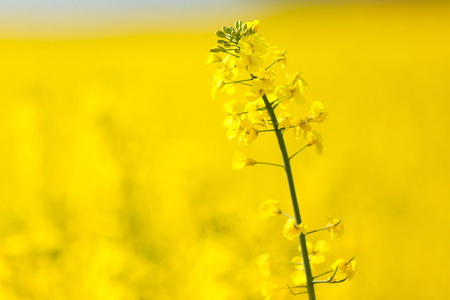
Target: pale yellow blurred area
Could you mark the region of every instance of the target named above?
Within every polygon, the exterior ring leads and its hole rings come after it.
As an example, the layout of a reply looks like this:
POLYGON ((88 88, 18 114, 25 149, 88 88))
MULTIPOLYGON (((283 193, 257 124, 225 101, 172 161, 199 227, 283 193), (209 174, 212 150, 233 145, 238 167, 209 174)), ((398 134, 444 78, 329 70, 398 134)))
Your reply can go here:
MULTIPOLYGON (((211 69, 204 63, 215 40, 214 31, 235 21, 231 18, 228 24, 206 22, 204 28, 189 34, 157 34, 86 40, 0 40, 0 140, 0 299, 264 299, 259 288, 266 279, 259 274, 256 258, 265 252, 285 263, 298 253, 296 243, 282 238, 283 218, 260 219, 258 205, 267 198, 277 199, 285 212, 291 211, 285 176, 279 168, 255 165, 236 172, 230 169, 235 148, 259 161, 282 162, 273 134, 263 133, 248 148, 226 139, 221 106, 228 97, 220 94, 214 102, 210 97, 211 69)), ((319 156, 308 148, 292 161, 303 219, 311 229, 325 226, 328 215, 344 220, 345 236, 332 241, 324 231, 311 236, 311 241, 326 239, 332 244, 324 268, 339 258, 357 257, 357 271, 353 280, 337 285, 317 285, 317 299, 445 299, 447 295, 446 272, 450 267, 449 182, 450 87, 448 82, 450 67, 450 5, 444 2, 388 3, 282 6, 264 14, 259 29, 269 43, 288 51, 288 72, 300 70, 308 83, 307 102, 322 101, 330 116, 319 129, 324 137, 324 154, 319 156)), ((274 280, 284 285, 290 281, 291 266, 280 263, 274 280)), ((286 133, 290 153, 303 145, 286 133)), ((292 299, 285 289, 271 299, 292 299)), ((298 108, 302 114, 310 108, 298 108)))

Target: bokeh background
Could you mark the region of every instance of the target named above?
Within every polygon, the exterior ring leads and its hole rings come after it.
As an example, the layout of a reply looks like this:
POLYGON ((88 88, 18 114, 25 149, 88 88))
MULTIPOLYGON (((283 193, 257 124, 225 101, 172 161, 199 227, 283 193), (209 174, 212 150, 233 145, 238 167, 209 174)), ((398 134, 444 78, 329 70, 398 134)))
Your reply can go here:
MULTIPOLYGON (((92 1, 19 1, 0 3, 0 167, 0 299, 264 299, 259 289, 263 281, 289 282, 290 267, 282 264, 268 280, 259 273, 256 258, 265 252, 285 263, 298 251, 295 243, 282 238, 283 218, 260 219, 258 205, 267 198, 278 199, 286 213, 291 211, 285 175, 278 169, 262 165, 233 172, 230 166, 235 148, 260 161, 281 162, 274 135, 263 134, 247 148, 225 138, 221 107, 227 96, 210 99, 211 69, 204 64, 215 41, 214 31, 237 20, 261 20, 260 31, 270 44, 288 50, 288 72, 302 71, 310 87, 306 93, 307 103, 322 100, 330 117, 320 128, 324 139, 324 153, 320 157, 313 151, 305 151, 292 162, 304 221, 312 228, 324 227, 327 215, 343 219, 346 231, 342 238, 332 241, 325 265, 329 267, 335 259, 356 257, 359 266, 353 280, 339 285, 318 285, 317 299, 445 299, 448 295, 447 272, 450 267, 449 182, 450 72, 450 5, 444 1, 372 1, 212 2, 92 1)), ((291 152, 303 144, 286 135, 291 152)), ((327 233, 317 233, 310 240, 330 239, 327 233)), ((282 292, 271 299, 292 299, 282 292)))

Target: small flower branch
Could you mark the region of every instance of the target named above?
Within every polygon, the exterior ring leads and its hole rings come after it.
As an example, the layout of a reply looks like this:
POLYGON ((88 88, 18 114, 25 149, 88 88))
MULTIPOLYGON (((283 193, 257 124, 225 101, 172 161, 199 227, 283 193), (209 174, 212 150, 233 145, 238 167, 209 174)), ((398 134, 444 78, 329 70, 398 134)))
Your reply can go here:
MULTIPOLYGON (((248 114, 251 112, 249 111, 242 111, 244 112, 234 113, 227 113, 227 115, 237 115, 248 114)), ((260 107, 255 110, 257 111, 261 111, 266 110, 266 109, 265 105, 264 107, 260 107)), ((272 129, 268 130, 260 130, 259 132, 271 131, 275 131, 272 129)), ((279 100, 277 99, 275 100, 270 104, 273 104, 277 102, 279 100)), ((295 126, 291 126, 290 128, 294 127, 295 126)), ((227 84, 226 82, 225 84, 227 84)))
POLYGON ((326 228, 322 228, 320 229, 314 230, 306 233, 306 235, 307 235, 318 232, 323 231, 328 229, 326 228))
MULTIPOLYGON (((278 62, 278 60, 274 60, 269 66, 264 69, 267 70, 273 66, 274 64, 278 62)), ((281 54, 283 55, 286 54, 287 51, 283 51, 281 54)))
POLYGON ((254 80, 254 78, 249 78, 251 79, 246 79, 235 81, 228 82, 224 82, 224 84, 230 84, 241 83, 254 80))
POLYGON ((274 61, 267 67, 264 69, 266 70, 273 66, 277 61, 276 60, 274 61))
MULTIPOLYGON (((329 230, 329 228, 327 227, 323 228, 322 228, 307 232, 306 235, 307 235, 318 232, 326 230, 329 230)), ((339 225, 342 221, 341 220, 335 224, 333 225, 335 226, 339 225)))
POLYGON ((290 155, 289 160, 291 160, 293 158, 299 153, 309 146, 309 144, 306 145, 291 156, 290 155))
POLYGON ((313 277, 314 279, 317 278, 321 277, 322 276, 326 275, 330 273, 335 272, 335 270, 331 270, 320 274, 313 277))
POLYGON ((295 219, 293 217, 283 212, 280 212, 280 214, 288 218, 293 219, 295 219))
MULTIPOLYGON (((290 159, 288 155, 282 131, 278 127, 278 122, 272 105, 269 101, 265 93, 262 97, 270 117, 271 118, 282 156, 283 161, 288 183, 294 215, 294 219, 297 225, 302 223, 301 217, 296 194, 290 163, 290 159)), ((304 267, 306 282, 306 286, 309 300, 316 300, 313 279, 308 253, 306 242, 305 234, 299 234, 299 241, 304 267)))
MULTIPOLYGON (((316 280, 312 281, 313 286, 315 284, 328 283, 330 284, 341 283, 347 280, 349 278, 347 277, 343 278, 345 279, 338 280, 334 280, 334 278, 338 270, 338 268, 334 269, 336 270, 331 270, 327 272, 321 274, 317 276, 313 277, 314 279, 321 276, 328 274, 333 272, 333 275, 329 278, 326 280, 316 280)), ((306 292, 295 292, 291 289, 296 288, 306 288, 308 289, 308 285, 303 285, 293 286, 291 287, 288 283, 287 285, 288 289, 290 290, 291 294, 296 295, 298 295, 308 293, 309 290, 305 291, 306 292)))
POLYGON ((308 286, 299 286, 291 287, 288 283, 287 286, 292 295, 296 296, 297 295, 304 294, 308 293, 308 290, 303 292, 295 292, 291 289, 294 288, 305 288, 308 286))
POLYGON ((264 162, 259 162, 255 161, 255 164, 261 164, 275 166, 280 167, 284 169, 285 167, 282 165, 270 163, 264 162))

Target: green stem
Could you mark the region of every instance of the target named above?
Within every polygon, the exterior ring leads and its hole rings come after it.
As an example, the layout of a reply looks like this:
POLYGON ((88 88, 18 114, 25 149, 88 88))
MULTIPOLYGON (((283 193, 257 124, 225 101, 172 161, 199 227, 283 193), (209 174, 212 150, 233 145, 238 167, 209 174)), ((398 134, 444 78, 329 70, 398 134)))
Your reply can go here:
POLYGON ((274 61, 267 67, 264 69, 266 70, 273 66, 276 62, 276 60, 274 61))
POLYGON ((334 270, 329 270, 331 271, 328 271, 313 277, 314 279, 330 273, 335 272, 334 270))
POLYGON ((282 165, 270 163, 262 162, 255 162, 255 164, 263 164, 268 165, 275 166, 283 168, 285 167, 282 165))
MULTIPOLYGON (((282 131, 278 129, 278 122, 273 108, 266 95, 264 93, 263 99, 270 117, 271 118, 281 152, 288 183, 291 199, 294 214, 294 218, 297 225, 302 223, 301 217, 296 194, 292 172, 291 170, 290 159, 288 155, 287 150, 283 136, 282 131)), ((307 250, 306 239, 304 234, 299 234, 299 242, 303 261, 306 280, 306 285, 308 293, 309 300, 316 300, 311 268, 307 250)))
POLYGON ((294 218, 287 214, 283 212, 280 213, 280 214, 288 218, 293 219, 294 219, 294 218))
POLYGON ((250 79, 245 79, 236 81, 228 82, 223 83, 226 84, 240 83, 248 81, 252 81, 254 79, 252 78, 250 79))
POLYGON ((226 51, 223 51, 226 53, 230 55, 234 56, 238 58, 241 58, 237 55, 233 54, 226 51))
POLYGON ((327 228, 323 228, 315 230, 305 233, 307 234, 305 235, 307 235, 317 232, 327 230, 327 228))
POLYGON ((308 144, 306 145, 291 156, 289 159, 290 160, 303 150, 310 145, 308 144))

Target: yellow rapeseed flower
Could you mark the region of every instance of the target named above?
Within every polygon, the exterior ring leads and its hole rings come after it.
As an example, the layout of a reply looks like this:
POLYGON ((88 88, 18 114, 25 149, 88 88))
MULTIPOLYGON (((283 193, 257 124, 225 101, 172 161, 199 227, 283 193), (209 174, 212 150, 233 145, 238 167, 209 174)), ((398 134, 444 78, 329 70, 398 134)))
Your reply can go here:
POLYGON ((322 103, 318 101, 314 101, 311 106, 311 109, 309 113, 308 120, 308 121, 312 121, 321 122, 325 120, 327 118, 328 114, 324 109, 323 105, 322 103))
POLYGON ((291 121, 292 121, 290 117, 288 116, 282 116, 278 124, 278 129, 284 129, 283 133, 288 131, 291 125, 291 121))
POLYGON ((252 126, 248 126, 241 131, 239 141, 244 143, 244 145, 247 145, 254 141, 258 135, 258 130, 252 126))
POLYGON ((230 114, 225 117, 225 118, 222 125, 223 125, 224 128, 231 128, 235 130, 238 130, 240 127, 241 120, 239 116, 236 114, 230 114))
POLYGON ((306 234, 307 226, 303 223, 297 225, 293 219, 289 218, 286 223, 283 230, 283 236, 288 239, 291 240, 295 237, 299 236, 301 233, 306 234))
POLYGON ((262 68, 263 68, 264 63, 264 59, 262 56, 249 54, 243 52, 239 54, 240 58, 236 60, 236 67, 240 69, 247 69, 249 73, 253 74, 257 72, 262 68))
POLYGON ((301 285, 305 285, 306 284, 306 280, 305 273, 303 269, 303 268, 300 270, 298 270, 292 273, 291 275, 291 279, 293 283, 297 286, 301 285))
POLYGON ((273 92, 274 88, 274 82, 275 72, 270 69, 262 71, 254 73, 255 78, 251 81, 252 89, 250 92, 246 93, 247 98, 251 103, 256 101, 265 94, 269 94, 273 92))
MULTIPOLYGON (((310 259, 311 268, 314 269, 314 265, 317 265, 322 263, 325 261, 325 257, 324 253, 326 253, 329 251, 330 247, 328 242, 324 240, 320 240, 314 245, 308 241, 306 242, 308 251, 308 255, 310 259)), ((301 263, 303 262, 301 257, 300 256, 296 256, 292 259, 291 263, 301 263)), ((301 253, 301 248, 299 245, 298 249, 301 253)))
POLYGON ((261 291, 263 296, 267 298, 264 299, 268 300, 272 294, 278 290, 282 289, 281 288, 278 284, 271 282, 263 282, 261 286, 261 291))
POLYGON ((304 104, 305 100, 303 93, 306 88, 306 83, 300 78, 300 73, 296 73, 296 74, 291 76, 290 82, 288 84, 279 86, 275 91, 275 93, 279 100, 282 102, 292 99, 298 104, 304 104))
POLYGON ((337 271, 333 280, 337 281, 346 279, 347 277, 350 281, 352 279, 356 270, 356 262, 353 258, 349 261, 347 261, 343 259, 337 259, 332 266, 333 270, 337 268, 337 271))
POLYGON ((262 57, 264 57, 268 54, 269 48, 268 44, 265 41, 263 36, 257 33, 246 37, 244 36, 239 40, 238 45, 240 48, 240 53, 245 53, 249 55, 254 55, 262 57))
POLYGON ((285 50, 279 50, 277 46, 273 46, 269 48, 271 49, 270 50, 273 54, 273 60, 277 62, 277 63, 281 63, 281 65, 282 69, 286 68, 287 65, 286 56, 287 51, 285 50))
POLYGON ((300 139, 300 138, 307 139, 308 135, 308 134, 312 129, 311 125, 306 121, 302 119, 296 119, 292 121, 292 122, 294 126, 294 132, 295 138, 300 139))
POLYGON ((233 114, 242 113, 245 109, 245 105, 246 105, 245 101, 239 100, 233 99, 235 100, 228 101, 224 103, 222 107, 222 111, 227 114, 233 114))
POLYGON ((325 256, 324 254, 328 252, 330 248, 329 244, 327 241, 323 240, 319 240, 314 246, 310 254, 311 256, 310 263, 313 265, 317 265, 323 263, 325 260, 325 256))
MULTIPOLYGON (((291 263, 295 269, 302 270, 304 270, 303 265, 303 260, 301 256, 295 256, 291 259, 291 263)), ((299 245, 299 250, 301 253, 300 247, 299 245)))
POLYGON ((268 218, 272 216, 279 215, 283 212, 278 207, 279 202, 275 200, 269 199, 261 203, 259 207, 259 210, 263 218, 268 218))
POLYGON ((314 130, 307 133, 308 145, 309 146, 310 146, 314 145, 318 154, 322 154, 323 150, 323 141, 322 137, 319 133, 314 130))
POLYGON ((319 240, 315 245, 313 249, 313 253, 326 253, 330 250, 330 246, 328 242, 324 240, 319 240))
POLYGON ((255 165, 256 162, 252 159, 248 158, 242 153, 240 151, 236 150, 233 159, 232 169, 237 170, 244 168, 243 167, 247 165, 251 166, 255 165))
POLYGON ((344 232, 344 226, 341 220, 337 219, 332 219, 329 217, 328 216, 329 222, 326 226, 327 230, 331 233, 331 238, 332 240, 336 237, 337 238, 343 237, 342 236, 344 232))
POLYGON ((258 31, 260 22, 259 20, 255 20, 252 22, 246 22, 245 24, 247 25, 247 29, 252 29, 255 34, 258 31))
MULTIPOLYGON (((215 98, 216 91, 226 92, 230 95, 234 93, 235 89, 234 84, 227 84, 225 83, 235 81, 238 75, 238 70, 235 65, 235 59, 232 55, 227 55, 221 61, 214 63, 214 74, 213 78, 211 95, 214 100, 215 98)), ((221 56, 216 56, 211 60, 215 61, 221 56)))
POLYGON ((241 125, 241 119, 239 113, 244 109, 244 105, 240 102, 236 100, 231 101, 227 102, 223 105, 222 109, 227 114, 223 122, 223 127, 227 128, 226 133, 227 138, 231 140, 236 137, 240 129, 241 125))
POLYGON ((230 95, 234 94, 235 90, 235 84, 225 84, 226 81, 223 78, 220 74, 216 74, 213 78, 213 79, 211 83, 212 87, 211 92, 211 96, 214 100, 217 92, 218 91, 222 92, 226 92, 229 96, 230 95))
POLYGON ((253 126, 259 126, 264 127, 264 128, 268 126, 270 117, 269 116, 267 112, 268 111, 259 111, 255 109, 253 109, 249 111, 247 115, 247 119, 250 121, 253 126))
POLYGON ((256 258, 258 266, 260 272, 263 277, 269 277, 270 275, 269 256, 268 254, 265 254, 258 256, 257 259, 256 258))
POLYGON ((207 65, 210 64, 222 62, 222 58, 219 54, 210 52, 209 55, 209 56, 206 62, 207 65))
POLYGON ((262 276, 264 277, 268 277, 271 275, 272 271, 273 270, 279 266, 279 262, 278 261, 273 259, 267 254, 263 254, 263 255, 258 256, 256 260, 258 265, 259 270, 262 276))

